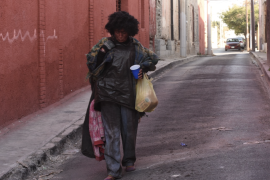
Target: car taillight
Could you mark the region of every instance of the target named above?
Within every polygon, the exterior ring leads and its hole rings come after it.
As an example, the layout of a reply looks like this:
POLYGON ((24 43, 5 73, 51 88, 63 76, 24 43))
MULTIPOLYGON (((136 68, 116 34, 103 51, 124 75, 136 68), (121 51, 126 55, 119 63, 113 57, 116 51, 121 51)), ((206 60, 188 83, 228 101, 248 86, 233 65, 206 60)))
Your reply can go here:
POLYGON ((240 41, 240 43, 243 43, 243 41, 240 41))

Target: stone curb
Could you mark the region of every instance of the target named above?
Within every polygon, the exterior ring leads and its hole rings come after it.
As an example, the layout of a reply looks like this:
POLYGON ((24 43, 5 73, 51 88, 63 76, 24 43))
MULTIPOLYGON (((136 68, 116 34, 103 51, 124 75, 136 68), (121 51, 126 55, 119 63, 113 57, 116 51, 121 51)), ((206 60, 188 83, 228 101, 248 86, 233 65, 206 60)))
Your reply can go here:
MULTIPOLYGON (((73 140, 81 136, 82 127, 84 120, 85 115, 79 118, 79 119, 57 135, 46 144, 38 150, 27 157, 23 159, 21 159, 9 170, 0 175, 0 180, 22 180, 26 179, 29 174, 37 170, 37 168, 41 166, 48 160, 51 155, 56 155, 61 154, 65 145, 67 144, 67 140, 73 140)), ((208 57, 206 56, 202 56, 197 55, 178 60, 175 60, 161 67, 148 75, 153 78, 159 75, 165 71, 174 67, 177 65, 193 60, 198 57, 208 57)))
POLYGON ((250 53, 255 59, 258 64, 257 64, 262 71, 266 77, 267 81, 267 82, 270 86, 270 74, 269 67, 266 63, 262 61, 260 57, 255 53, 254 52, 250 52, 250 53))
POLYGON ((48 159, 51 155, 57 155, 61 153, 68 140, 73 140, 81 136, 82 128, 82 123, 83 125, 85 115, 81 116, 77 121, 61 132, 52 139, 46 144, 38 150, 27 157, 27 158, 19 160, 13 167, 13 168, 3 174, 0 178, 0 180, 22 180, 26 178, 28 174, 37 170, 37 168, 43 165, 48 159))

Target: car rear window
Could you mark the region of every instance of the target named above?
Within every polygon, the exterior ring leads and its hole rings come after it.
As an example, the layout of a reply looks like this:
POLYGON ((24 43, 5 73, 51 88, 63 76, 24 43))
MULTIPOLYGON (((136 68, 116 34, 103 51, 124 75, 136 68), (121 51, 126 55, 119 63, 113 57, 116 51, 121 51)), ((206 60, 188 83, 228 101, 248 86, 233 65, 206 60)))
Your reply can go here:
POLYGON ((239 42, 239 40, 237 39, 227 39, 227 42, 239 42))

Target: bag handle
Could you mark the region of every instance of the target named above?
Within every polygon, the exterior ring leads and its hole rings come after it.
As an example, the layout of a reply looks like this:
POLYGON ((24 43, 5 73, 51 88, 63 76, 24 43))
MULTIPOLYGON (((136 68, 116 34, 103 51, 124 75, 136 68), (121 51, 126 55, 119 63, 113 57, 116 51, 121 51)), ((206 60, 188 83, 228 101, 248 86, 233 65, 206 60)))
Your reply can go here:
POLYGON ((152 81, 154 79, 152 78, 149 79, 148 75, 145 73, 144 74, 144 78, 149 81, 152 81))

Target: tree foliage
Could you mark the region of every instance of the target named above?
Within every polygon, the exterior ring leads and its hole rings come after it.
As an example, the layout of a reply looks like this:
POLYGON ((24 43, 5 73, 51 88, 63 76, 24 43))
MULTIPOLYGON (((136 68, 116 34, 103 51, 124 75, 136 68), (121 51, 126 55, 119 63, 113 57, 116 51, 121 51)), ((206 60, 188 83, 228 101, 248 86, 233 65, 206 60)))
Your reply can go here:
POLYGON ((215 27, 217 27, 218 40, 220 40, 220 21, 212 21, 212 25, 213 29, 215 27))
MULTIPOLYGON (((234 30, 237 35, 242 33, 246 35, 246 7, 244 6, 240 6, 234 5, 233 7, 229 8, 229 10, 225 12, 222 12, 220 17, 223 21, 223 22, 227 24, 228 28, 234 30)), ((255 29, 256 31, 258 27, 259 15, 259 8, 258 4, 255 4, 254 7, 255 25, 255 29)), ((248 9, 249 19, 249 28, 250 26, 250 8, 248 9)), ((249 29, 250 31, 250 28, 249 29)))
POLYGON ((212 27, 217 27, 215 26, 219 27, 220 26, 220 22, 218 21, 212 21, 212 27))

